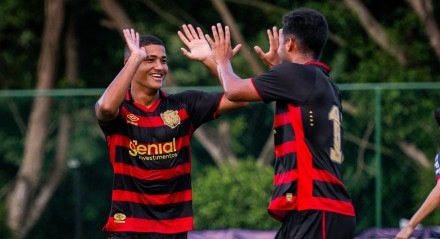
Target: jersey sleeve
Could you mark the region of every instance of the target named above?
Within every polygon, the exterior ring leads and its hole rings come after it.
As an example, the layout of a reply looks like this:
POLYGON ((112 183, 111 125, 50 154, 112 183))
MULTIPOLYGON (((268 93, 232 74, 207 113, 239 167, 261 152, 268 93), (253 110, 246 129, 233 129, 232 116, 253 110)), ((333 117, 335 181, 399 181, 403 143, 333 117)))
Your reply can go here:
POLYGON ((440 161, 439 163, 440 157, 440 151, 435 157, 435 161, 434 166, 436 178, 437 181, 440 180, 440 161))
POLYGON ((310 67, 299 64, 289 63, 283 63, 274 67, 269 71, 257 76, 252 79, 254 85, 258 93, 264 102, 267 103, 274 101, 287 101, 298 104, 306 101, 315 84, 316 72, 313 67, 310 67))
POLYGON ((186 102, 188 112, 193 125, 197 128, 202 124, 206 122, 210 121, 218 117, 217 112, 223 93, 210 93, 198 91, 186 91, 181 93, 182 100, 186 102))
POLYGON ((111 135, 117 132, 121 126, 123 121, 120 115, 119 114, 116 118, 109 121, 102 121, 98 120, 99 127, 100 127, 105 136, 111 135))

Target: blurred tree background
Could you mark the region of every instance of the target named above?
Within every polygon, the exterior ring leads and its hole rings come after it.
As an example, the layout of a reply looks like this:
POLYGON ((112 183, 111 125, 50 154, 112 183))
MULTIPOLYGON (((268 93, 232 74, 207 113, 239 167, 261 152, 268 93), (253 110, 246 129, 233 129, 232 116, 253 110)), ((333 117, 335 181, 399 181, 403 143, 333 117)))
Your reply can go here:
MULTIPOLYGON (((201 0, 179 1, 139 0, 122 1, 114 0, 26 0, 1 0, 0 9, 0 93, 13 90, 96 89, 96 95, 32 97, 24 91, 14 96, 0 98, 0 138, 0 235, 7 238, 104 238, 100 231, 109 213, 112 176, 104 139, 95 120, 93 107, 101 89, 105 88, 122 67, 123 47, 122 28, 134 27, 143 34, 154 34, 165 40, 171 70, 165 86, 171 90, 175 87, 218 86, 217 80, 199 63, 189 61, 179 52, 183 45, 176 35, 182 24, 187 23, 202 27, 207 34, 211 25, 221 21, 231 27, 234 42, 245 44, 233 62, 241 77, 249 77, 266 70, 251 48, 255 45, 268 49, 266 29, 281 25, 282 15, 295 8, 303 6, 317 9, 327 17, 331 33, 322 61, 333 67, 332 77, 338 84, 416 82, 439 82, 440 70, 440 2, 431 0, 382 1, 368 0, 267 0, 201 0)), ((265 213, 272 186, 272 106, 253 102, 248 108, 230 114, 199 129, 192 143, 195 222, 198 229, 242 228, 255 229, 276 229, 279 225, 265 213)), ((400 217, 410 217, 434 185, 433 158, 440 145, 438 141, 440 133, 433 120, 433 110, 439 106, 440 93, 438 89, 419 90, 387 90, 382 95, 382 116, 383 198, 382 227, 397 227, 400 217)), ((375 226, 374 201, 376 169, 374 163, 375 148, 374 143, 374 91, 343 91, 345 160, 343 166, 345 180, 357 211, 358 231, 375 226)), ((437 225, 440 221, 440 213, 434 213, 424 223, 437 225)))

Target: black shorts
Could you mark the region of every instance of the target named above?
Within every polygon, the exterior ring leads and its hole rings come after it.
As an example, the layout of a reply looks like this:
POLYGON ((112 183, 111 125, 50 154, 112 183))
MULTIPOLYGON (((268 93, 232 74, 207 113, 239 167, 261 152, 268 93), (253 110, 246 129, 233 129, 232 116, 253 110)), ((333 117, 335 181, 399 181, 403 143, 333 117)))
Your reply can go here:
POLYGON ((170 234, 150 233, 143 233, 123 232, 112 232, 111 234, 110 232, 108 239, 187 239, 188 233, 186 232, 175 234, 170 234))
POLYGON ((275 238, 276 239, 353 239, 355 234, 356 218, 354 217, 324 211, 309 210, 305 211, 292 211, 287 214, 275 238))

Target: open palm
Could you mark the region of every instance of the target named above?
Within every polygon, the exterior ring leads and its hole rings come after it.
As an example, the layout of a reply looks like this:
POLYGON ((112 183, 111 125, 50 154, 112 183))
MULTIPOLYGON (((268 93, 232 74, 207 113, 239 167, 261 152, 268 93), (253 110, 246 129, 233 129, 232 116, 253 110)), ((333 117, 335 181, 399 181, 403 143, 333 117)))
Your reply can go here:
POLYGON ((200 27, 197 27, 197 32, 191 24, 186 25, 186 24, 182 26, 183 32, 178 30, 178 36, 188 49, 182 48, 181 49, 184 55, 188 57, 189 59, 194 60, 202 61, 206 59, 211 56, 211 49, 206 39, 203 32, 200 27))
POLYGON ((147 54, 144 48, 140 47, 140 37, 138 32, 137 32, 133 29, 123 29, 123 32, 126 43, 128 48, 130 52, 130 54, 137 54, 143 58, 146 58, 147 54))

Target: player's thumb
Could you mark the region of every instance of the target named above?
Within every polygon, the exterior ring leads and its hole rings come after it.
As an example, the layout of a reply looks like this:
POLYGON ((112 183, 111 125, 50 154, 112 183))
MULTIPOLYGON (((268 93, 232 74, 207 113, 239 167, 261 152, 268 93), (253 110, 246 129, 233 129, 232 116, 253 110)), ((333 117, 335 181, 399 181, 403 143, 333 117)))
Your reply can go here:
POLYGON ((233 54, 234 57, 240 50, 242 46, 241 44, 237 44, 232 50, 233 54))
POLYGON ((189 57, 189 52, 184 48, 180 48, 182 52, 182 54, 188 57, 189 57))
POLYGON ((264 57, 264 52, 262 50, 259 46, 254 46, 254 50, 258 56, 262 59, 264 58, 263 55, 264 57))

